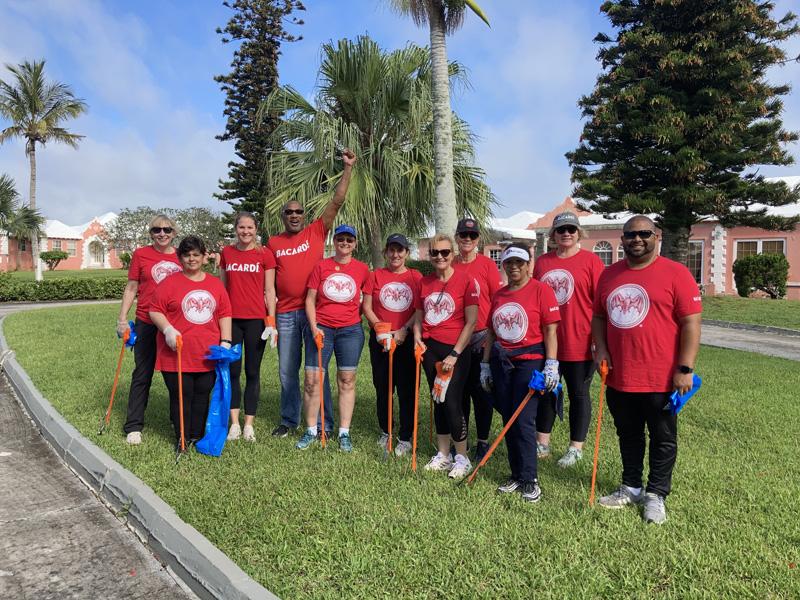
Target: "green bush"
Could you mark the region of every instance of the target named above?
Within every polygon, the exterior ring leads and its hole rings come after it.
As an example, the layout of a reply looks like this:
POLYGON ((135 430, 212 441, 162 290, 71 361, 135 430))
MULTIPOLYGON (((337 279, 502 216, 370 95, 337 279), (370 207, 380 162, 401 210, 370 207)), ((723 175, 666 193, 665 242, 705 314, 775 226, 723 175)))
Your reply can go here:
POLYGON ((407 267, 415 269, 419 271, 424 275, 428 275, 434 273, 434 267, 429 261, 425 260, 418 260, 408 259, 406 262, 407 267))
POLYGON ((132 258, 132 254, 128 252, 121 252, 118 256, 118 258, 122 264, 124 269, 127 270, 129 269, 132 258))
POLYGON ((789 262, 783 254, 760 254, 744 257, 736 260, 733 265, 733 271, 738 294, 743 297, 747 297, 754 291, 759 290, 766 293, 773 299, 785 297, 788 276, 789 262))
POLYGON ((40 253, 40 259, 45 262, 49 270, 51 271, 55 270, 60 262, 67 259, 70 255, 68 253, 62 250, 52 250, 50 251, 45 251, 40 253))
POLYGON ((0 302, 16 301, 23 302, 85 300, 106 299, 115 299, 120 298, 127 283, 126 279, 109 277, 103 278, 79 279, 48 279, 40 282, 30 281, 17 281, 3 276, 0 280, 0 302))

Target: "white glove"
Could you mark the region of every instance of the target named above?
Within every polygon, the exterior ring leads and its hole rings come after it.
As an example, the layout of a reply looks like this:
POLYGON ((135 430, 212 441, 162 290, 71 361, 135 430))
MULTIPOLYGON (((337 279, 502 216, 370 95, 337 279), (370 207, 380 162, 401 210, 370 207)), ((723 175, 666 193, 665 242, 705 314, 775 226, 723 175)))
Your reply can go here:
POLYGON ((434 381, 432 392, 433 400, 437 403, 442 403, 445 401, 447 390, 451 381, 453 371, 443 371, 441 367, 442 363, 436 363, 437 375, 434 381))
POLYGON ((229 349, 231 348, 231 343, 227 341, 223 341, 219 344, 222 348, 229 349))
POLYGON ((377 342, 381 344, 386 352, 390 351, 393 338, 392 333, 384 333, 382 334, 376 334, 376 338, 377 342))
POLYGON ((489 363, 480 362, 480 383, 483 389, 487 392, 491 392, 493 387, 493 380, 489 363))
POLYGON ((266 326, 261 335, 262 340, 270 339, 270 347, 274 349, 277 347, 278 339, 278 331, 276 327, 274 317, 267 317, 265 320, 265 324, 266 326))
POLYGON ((174 351, 177 351, 177 340, 181 333, 171 325, 165 328, 163 332, 167 346, 174 351))
POLYGON ((545 362, 545 366, 543 372, 545 379, 546 390, 549 392, 554 390, 560 381, 559 368, 559 361, 555 359, 547 359, 545 362))

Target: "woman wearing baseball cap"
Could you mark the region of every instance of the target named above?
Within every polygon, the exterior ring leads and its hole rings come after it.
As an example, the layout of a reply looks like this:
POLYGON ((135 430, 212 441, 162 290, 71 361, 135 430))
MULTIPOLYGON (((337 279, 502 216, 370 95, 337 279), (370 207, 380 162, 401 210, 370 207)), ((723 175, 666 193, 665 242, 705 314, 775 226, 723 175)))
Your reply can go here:
POLYGON ((364 289, 363 312, 373 330, 369 338, 369 345, 373 382, 376 391, 378 420, 382 433, 377 443, 382 447, 386 447, 389 433, 388 396, 389 363, 388 350, 393 343, 396 347, 393 356, 392 381, 397 390, 400 426, 398 441, 394 451, 398 457, 410 453, 414 411, 414 377, 408 375, 414 372, 415 364, 412 339, 406 338, 412 329, 415 317, 414 303, 422 276, 420 272, 406 266, 410 245, 405 235, 395 233, 388 236, 384 250, 386 267, 371 272, 364 289))
MULTIPOLYGON (((551 288, 530 277, 530 253, 525 245, 516 243, 508 246, 501 256, 502 266, 508 278, 508 284, 494 295, 490 311, 488 340, 484 349, 481 367, 481 382, 485 389, 494 389, 495 406, 500 410, 504 423, 508 422, 528 392, 528 385, 534 370, 543 372, 548 390, 554 389, 558 383, 557 338, 556 332, 560 318, 558 304, 551 288)), ((538 481, 536 445, 537 414, 539 395, 534 393, 505 436, 511 473, 508 480, 497 488, 498 493, 509 493, 519 490, 524 501, 536 502, 542 497, 538 481)))
MULTIPOLYGON (((550 241, 556 243, 558 248, 538 258, 533 271, 533 277, 550 286, 553 290, 559 303, 562 320, 558 328, 558 356, 561 374, 564 378, 569 398, 570 445, 557 463, 559 467, 566 468, 573 466, 582 458, 582 450, 587 434, 591 416, 591 402, 589 391, 594 371, 591 348, 592 303, 598 279, 604 268, 603 262, 594 253, 580 248, 578 244, 583 235, 578 216, 569 211, 556 215, 550 230, 550 241)), ((551 402, 542 402, 539 407, 537 451, 541 459, 550 455, 550 436, 557 412, 551 402)))
MULTIPOLYGON (((304 400, 307 429, 296 445, 297 449, 306 450, 317 438, 319 407, 319 369, 324 368, 324 386, 329 387, 328 366, 332 355, 336 355, 339 398, 339 426, 338 439, 340 450, 344 452, 352 452, 352 443, 349 430, 355 403, 356 373, 364 341, 360 310, 362 290, 369 274, 367 265, 353 258, 357 238, 355 229, 349 225, 340 225, 335 229, 333 238, 336 255, 321 261, 316 265, 308 279, 305 306, 311 335, 306 337, 305 360, 305 396, 304 400), (319 335, 323 336, 322 367, 318 363, 317 349, 314 339, 319 335)), ((332 430, 333 416, 332 405, 325 407, 326 422, 329 418, 332 430)), ((320 423, 321 427, 328 429, 325 423, 320 423)), ((330 397, 329 390, 325 397, 330 397)))

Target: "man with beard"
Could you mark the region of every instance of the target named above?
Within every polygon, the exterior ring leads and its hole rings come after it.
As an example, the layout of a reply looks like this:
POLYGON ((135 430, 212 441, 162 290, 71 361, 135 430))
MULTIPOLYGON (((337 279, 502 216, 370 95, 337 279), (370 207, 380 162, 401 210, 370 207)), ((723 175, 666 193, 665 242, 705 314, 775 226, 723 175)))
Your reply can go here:
MULTIPOLYGON (((281 422, 272 432, 273 437, 286 437, 291 429, 297 428, 300 420, 301 400, 299 384, 299 370, 304 342, 303 337, 308 331, 305 309, 306 284, 310 273, 323 256, 325 240, 341 207, 345 200, 353 167, 356 161, 355 153, 345 149, 342 154, 344 168, 331 200, 327 204, 320 217, 309 225, 305 226, 305 211, 301 204, 295 200, 288 201, 282 208, 281 217, 286 231, 269 239, 268 246, 275 256, 276 264, 277 320, 279 367, 281 390, 280 408, 281 422)), ((332 421, 327 429, 332 429, 332 421)))
POLYGON ((683 394, 692 387, 692 373, 699 347, 701 323, 701 299, 697 285, 687 267, 656 254, 658 236, 654 222, 646 216, 636 215, 625 223, 622 237, 625 259, 607 267, 600 277, 594 299, 592 333, 596 348, 595 360, 598 366, 605 360, 608 365, 608 405, 615 422, 623 466, 622 483, 616 491, 599 499, 599 505, 608 508, 622 508, 631 504, 643 506, 643 517, 646 522, 662 524, 667 518, 664 501, 670 491, 672 474, 677 455, 677 417, 671 414, 669 398, 674 389, 683 394), (641 489, 645 451, 645 425, 649 434, 649 470, 647 488, 641 489))

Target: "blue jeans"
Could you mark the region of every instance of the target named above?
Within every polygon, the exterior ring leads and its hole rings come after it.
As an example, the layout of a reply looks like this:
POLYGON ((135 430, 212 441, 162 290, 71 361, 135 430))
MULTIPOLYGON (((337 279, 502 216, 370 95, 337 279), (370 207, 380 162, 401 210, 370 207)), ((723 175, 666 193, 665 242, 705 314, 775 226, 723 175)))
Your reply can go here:
MULTIPOLYGON (((365 341, 365 337, 361 322, 350 326, 335 328, 328 327, 320 324, 318 328, 324 332, 322 355, 322 362, 325 374, 323 386, 324 386, 325 431, 332 431, 334 426, 334 418, 329 379, 329 371, 328 367, 331 357, 335 354, 338 371, 356 371, 365 341)), ((306 370, 316 370, 318 366, 317 348, 310 334, 310 327, 306 336, 306 345, 305 366, 306 370)), ((318 428, 320 425, 320 420, 318 416, 318 428)))
POLYGON ((280 407, 281 424, 291 428, 296 428, 300 422, 302 402, 299 377, 303 346, 303 336, 308 341, 308 325, 305 310, 297 310, 277 315, 279 372, 279 377, 281 386, 280 407))

